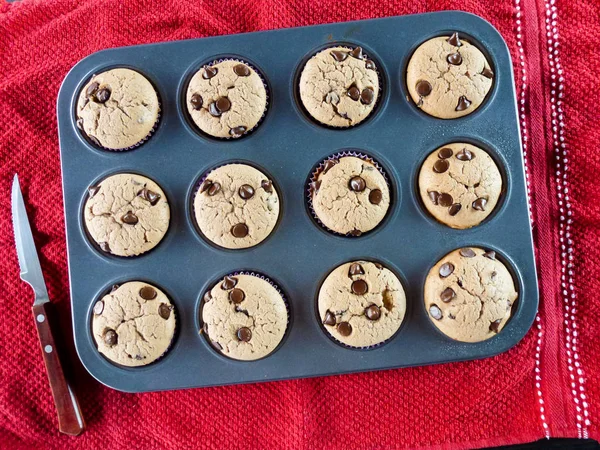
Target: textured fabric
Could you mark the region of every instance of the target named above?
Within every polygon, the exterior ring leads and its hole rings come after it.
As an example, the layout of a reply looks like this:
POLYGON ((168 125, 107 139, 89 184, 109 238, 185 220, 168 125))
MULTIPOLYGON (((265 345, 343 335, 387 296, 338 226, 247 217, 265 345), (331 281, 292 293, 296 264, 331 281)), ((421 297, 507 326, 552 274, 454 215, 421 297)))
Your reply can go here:
MULTIPOLYGON (((597 181, 600 177, 598 111, 600 96, 598 88, 600 7, 596 0, 531 0, 351 1, 224 1, 218 2, 84 0, 26 1, 0 7, 0 190, 6 194, 0 204, 1 295, 0 360, 0 447, 5 448, 399 448, 462 448, 530 441, 546 436, 599 437, 600 416, 600 310, 599 287, 600 235, 597 181), (502 355, 483 361, 306 380, 135 395, 121 393, 99 385, 80 366, 76 367, 77 389, 89 429, 77 439, 60 435, 30 310, 31 290, 19 280, 10 219, 9 189, 13 174, 18 171, 34 226, 50 297, 57 306, 65 334, 70 335, 68 284, 55 104, 61 80, 78 60, 102 48, 429 11, 459 8, 485 17, 502 33, 512 54, 530 187, 541 296, 540 313, 531 331, 518 346, 502 355)), ((71 343, 72 360, 77 360, 71 343)))

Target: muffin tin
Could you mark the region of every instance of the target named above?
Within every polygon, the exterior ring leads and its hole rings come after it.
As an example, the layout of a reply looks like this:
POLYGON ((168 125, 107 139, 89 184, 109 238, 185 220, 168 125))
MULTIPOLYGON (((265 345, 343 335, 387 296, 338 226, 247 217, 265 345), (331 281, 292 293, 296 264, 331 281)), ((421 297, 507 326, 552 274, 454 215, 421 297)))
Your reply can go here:
POLYGON ((140 392, 318 376, 485 358, 506 351, 520 341, 532 324, 537 310, 538 295, 511 60, 507 47, 498 32, 482 18, 462 12, 445 12, 111 49, 96 53, 79 62, 65 78, 57 101, 74 333, 78 353, 86 369, 103 384, 123 391, 140 392), (520 295, 512 319, 496 337, 476 344, 461 343, 442 335, 428 319, 422 299, 425 278, 430 268, 449 251, 466 245, 493 249, 511 269, 520 295), (291 318, 284 340, 273 354, 253 362, 234 361, 217 353, 200 333, 198 312, 203 293, 226 274, 238 271, 255 271, 271 278, 287 296, 291 318), (398 275, 407 293, 407 313, 400 331, 385 344, 369 350, 353 350, 337 344, 323 332, 315 301, 322 281, 338 264, 359 259, 379 261, 398 275), (208 169, 233 161, 249 163, 273 177, 282 201, 281 217, 272 235, 258 246, 242 250, 226 250, 211 245, 198 233, 190 206, 196 182, 208 169), (117 367, 97 352, 90 329, 93 304, 115 284, 130 280, 148 281, 166 292, 177 309, 178 333, 170 351, 156 363, 140 368, 117 367), (135 172, 155 180, 165 192, 171 207, 170 228, 162 242, 153 250, 138 257, 124 258, 103 254, 89 242, 81 213, 89 187, 107 175, 119 172, 135 172), (495 71, 494 85, 484 104, 471 115, 451 121, 429 117, 407 99, 405 68, 416 46, 433 36, 449 35, 455 30, 481 47, 495 71), (421 164, 430 152, 448 142, 471 142, 487 150, 501 168, 505 190, 496 211, 482 224, 469 230, 454 230, 435 221, 420 203, 416 182, 421 164), (374 157, 387 173, 393 198, 388 215, 376 229, 360 237, 335 236, 317 225, 308 212, 305 187, 314 166, 333 153, 355 150, 374 157), (93 74, 120 65, 138 70, 154 84, 162 101, 162 118, 153 136, 138 149, 116 153, 95 148, 76 127, 75 107, 79 91, 93 74), (333 129, 318 125, 307 117, 297 99, 297 76, 305 60, 321 48, 336 45, 362 46, 377 62, 382 82, 381 98, 375 112, 362 123, 350 129, 333 129), (250 134, 239 139, 217 140, 198 132, 187 116, 184 100, 188 79, 204 62, 232 56, 248 61, 262 72, 269 87, 269 109, 262 123, 250 134))

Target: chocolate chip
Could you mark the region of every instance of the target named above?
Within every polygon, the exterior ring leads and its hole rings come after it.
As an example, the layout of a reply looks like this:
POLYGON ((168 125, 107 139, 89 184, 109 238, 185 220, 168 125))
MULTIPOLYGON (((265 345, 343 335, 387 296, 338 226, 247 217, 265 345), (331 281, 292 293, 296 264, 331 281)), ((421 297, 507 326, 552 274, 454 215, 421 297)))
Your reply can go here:
POLYGON ((229 300, 236 304, 240 303, 245 299, 245 295, 244 291, 238 288, 235 288, 230 291, 228 296, 229 300))
POLYGON ((374 98, 374 93, 373 89, 369 88, 365 88, 361 93, 360 98, 362 104, 369 105, 373 102, 374 98))
POLYGON ((202 78, 206 79, 210 79, 214 77, 218 72, 218 69, 214 67, 208 66, 204 66, 203 69, 202 78))
POLYGON ((356 86, 352 86, 348 89, 347 94, 347 96, 351 98, 354 101, 358 101, 361 95, 360 91, 356 86))
POLYGON ((357 275, 364 275, 365 273, 363 267, 358 263, 352 263, 349 269, 349 271, 348 276, 351 277, 357 275))
POLYGON ((429 309, 429 313, 431 316, 433 318, 437 320, 441 320, 443 316, 441 309, 436 305, 434 304, 432 304, 429 309))
POLYGON ((138 223, 138 218, 135 214, 130 211, 129 211, 121 217, 122 222, 129 225, 134 225, 138 223))
POLYGON ((457 105, 455 109, 455 111, 463 111, 470 107, 471 103, 471 101, 464 96, 460 96, 457 105))
POLYGON ((250 329, 246 327, 242 327, 237 330, 236 335, 239 341, 245 342, 249 342, 250 341, 252 337, 252 333, 250 329))
POLYGON ((451 205, 448 212, 450 216, 455 216, 461 210, 462 206, 462 205, 458 203, 455 203, 451 205))
POLYGON ((337 325, 337 330, 339 334, 345 337, 349 336, 352 332, 352 326, 347 322, 342 322, 337 325))
POLYGON ((352 191, 359 192, 363 191, 366 187, 366 183, 364 179, 358 176, 356 176, 351 178, 349 183, 349 187, 352 191))
POLYGON ((485 207, 487 203, 487 199, 485 198, 477 198, 472 204, 472 208, 476 210, 483 211, 485 211, 485 207))
POLYGON ((272 182, 269 180, 262 180, 261 182, 261 186, 265 192, 270 193, 274 192, 273 191, 272 182))
POLYGON ((369 70, 376 70, 376 66, 373 60, 367 59, 365 64, 365 68, 369 70))
POLYGON ((242 77, 246 77, 250 75, 250 69, 244 64, 238 64, 233 67, 233 69, 234 73, 239 76, 242 77))
POLYGON ((343 51, 336 50, 332 50, 330 53, 333 58, 337 61, 339 62, 343 61, 348 58, 348 53, 343 51))
POLYGON ((459 250, 459 254, 464 257, 468 258, 472 258, 476 256, 476 253, 470 248, 462 248, 459 250))
POLYGON ((88 188, 88 194, 90 198, 94 197, 100 189, 100 186, 92 186, 88 188))
POLYGON ((232 289, 236 286, 238 282, 237 278, 229 276, 225 276, 223 281, 220 287, 224 290, 228 290, 232 289))
POLYGON ((76 125, 79 130, 84 131, 83 123, 83 119, 82 118, 78 118, 76 122, 76 125))
POLYGON ((453 155, 453 151, 451 148, 445 147, 446 148, 442 148, 438 153, 438 157, 441 159, 445 159, 449 158, 453 155))
POLYGON ((449 54, 447 57, 447 61, 449 64, 456 65, 460 65, 462 62, 462 56, 457 52, 455 53, 449 54))
POLYGON ((373 304, 367 307, 366 307, 364 311, 365 315, 369 320, 374 321, 378 320, 380 318, 381 314, 380 308, 376 305, 373 304))
POLYGON ((200 193, 202 193, 209 189, 211 187, 212 183, 212 181, 208 179, 205 179, 201 184, 199 190, 200 193))
POLYGON ((469 161, 473 159, 474 158, 474 154, 466 148, 461 149, 456 155, 456 158, 461 161, 469 161))
POLYGON ((99 87, 99 83, 97 82, 92 82, 88 87, 86 90, 86 94, 87 96, 91 96, 96 92, 99 87))
POLYGON ((364 52, 363 54, 363 49, 359 46, 349 52, 349 55, 357 59, 364 59, 365 57, 364 52))
POLYGON ((310 190, 315 194, 317 193, 321 185, 321 181, 319 180, 315 181, 314 181, 309 184, 310 190))
POLYGON ((107 253, 110 253, 110 248, 108 242, 99 242, 98 244, 101 250, 107 253))
POLYGON ((213 196, 217 194, 221 189, 221 187, 220 183, 217 182, 211 183, 207 193, 209 196, 213 196))
POLYGON ((493 71, 489 68, 487 67, 486 66, 480 74, 489 79, 492 79, 494 75, 493 71))
POLYGON ((434 163, 433 167, 433 171, 437 173, 442 173, 446 172, 449 168, 450 165, 447 159, 439 159, 434 163))
POLYGON ((450 45, 459 47, 463 45, 462 44, 460 40, 457 32, 454 32, 447 40, 447 41, 450 45))
POLYGON ((251 185, 245 184, 239 188, 238 193, 241 198, 247 200, 251 198, 254 194, 255 193, 254 189, 251 185))
POLYGON ((238 138, 242 136, 247 130, 245 126, 236 126, 238 127, 231 128, 229 131, 229 135, 233 138, 238 138))
POLYGON ((491 250, 484 253, 483 256, 492 260, 495 260, 496 258, 496 252, 492 250, 491 250))
POLYGON ((210 291, 208 291, 204 294, 203 299, 203 301, 206 303, 213 299, 210 291))
POLYGON ((104 103, 110 98, 111 92, 108 88, 101 88, 95 93, 95 97, 96 101, 100 103, 104 103))
POLYGON ((203 104, 203 99, 200 94, 194 93, 191 97, 190 102, 194 110, 199 110, 202 108, 203 104))
POLYGON ((114 284, 111 288, 110 294, 114 293, 115 291, 119 289, 120 286, 118 284, 114 284))
POLYGON ((96 302, 93 308, 93 310, 94 314, 99 315, 101 315, 104 309, 104 303, 101 299, 100 301, 96 302))
POLYGON ((242 223, 238 223, 231 228, 231 233, 234 237, 239 238, 243 238, 247 236, 249 231, 247 226, 246 225, 242 223))
POLYGON ((369 199, 370 203, 377 205, 382 201, 382 194, 381 190, 377 189, 373 189, 369 194, 369 199))
POLYGON ((332 326, 336 324, 336 318, 334 314, 331 311, 327 310, 325 314, 325 319, 324 317, 323 323, 324 325, 328 325, 332 326))
POLYGON ((103 337, 105 344, 109 346, 110 347, 112 347, 116 345, 118 341, 118 337, 117 333, 113 330, 111 329, 107 329, 109 330, 106 330, 103 337))
POLYGON ((438 205, 438 201, 440 194, 439 192, 435 191, 429 191, 428 194, 429 198, 434 205, 438 205))
POLYGON ((322 173, 324 174, 328 171, 340 161, 337 160, 330 159, 326 161, 323 166, 323 170, 322 173))
POLYGON ((139 291, 139 295, 142 299, 147 300, 152 300, 157 297, 157 292, 153 287, 149 286, 143 286, 139 291))
POLYGON ((340 99, 339 95, 336 92, 332 91, 326 94, 324 99, 326 103, 336 105, 339 103, 340 99))
POLYGON ((448 262, 442 265, 439 270, 439 276, 442 278, 446 278, 453 273, 455 268, 453 264, 448 262))
POLYGON ((426 80, 419 80, 417 83, 415 88, 418 95, 422 97, 425 97, 430 95, 432 91, 432 85, 426 80))
POLYGON ((375 267, 380 270, 382 270, 384 268, 382 264, 378 263, 374 263, 375 267))
POLYGON ((156 204, 161 197, 158 193, 152 191, 146 188, 141 189, 136 195, 147 201, 153 206, 156 205, 156 204))
POLYGON ((368 284, 363 280, 356 280, 352 283, 351 288, 352 292, 357 295, 363 295, 367 293, 368 291, 368 284))
POLYGON ((440 299, 444 302, 447 303, 451 301, 456 295, 455 291, 451 288, 449 287, 445 289, 444 290, 440 295, 440 299))
POLYGON ((453 199, 451 195, 446 193, 440 193, 437 199, 438 203, 438 205, 444 207, 448 207, 452 205, 453 203, 453 199))
POLYGON ((462 288, 463 286, 462 280, 460 279, 458 279, 457 282, 458 286, 462 288))
POLYGON ((214 117, 220 117, 221 115, 221 114, 217 108, 215 102, 212 103, 211 102, 208 108, 209 113, 214 117))
POLYGON ((158 310, 158 314, 165 320, 169 319, 173 306, 168 305, 164 303, 161 303, 158 310))
POLYGON ((349 235, 354 237, 358 237, 362 235, 362 231, 358 230, 359 229, 354 229, 348 233, 349 235))
POLYGON ((498 319, 490 323, 489 330, 495 332, 493 333, 498 333, 499 331, 499 327, 502 321, 502 319, 498 319))

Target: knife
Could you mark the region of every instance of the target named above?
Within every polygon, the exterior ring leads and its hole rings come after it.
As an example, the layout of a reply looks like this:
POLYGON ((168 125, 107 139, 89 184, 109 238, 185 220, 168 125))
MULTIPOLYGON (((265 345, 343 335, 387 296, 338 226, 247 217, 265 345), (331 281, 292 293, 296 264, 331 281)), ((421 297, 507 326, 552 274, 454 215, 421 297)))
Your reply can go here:
POLYGON ((12 218, 21 279, 30 285, 34 289, 35 299, 32 309, 51 389, 58 415, 59 429, 62 433, 75 436, 80 434, 86 428, 77 399, 71 386, 66 379, 59 357, 53 334, 56 324, 53 320, 53 306, 49 298, 34 241, 17 175, 15 175, 12 187, 12 218))

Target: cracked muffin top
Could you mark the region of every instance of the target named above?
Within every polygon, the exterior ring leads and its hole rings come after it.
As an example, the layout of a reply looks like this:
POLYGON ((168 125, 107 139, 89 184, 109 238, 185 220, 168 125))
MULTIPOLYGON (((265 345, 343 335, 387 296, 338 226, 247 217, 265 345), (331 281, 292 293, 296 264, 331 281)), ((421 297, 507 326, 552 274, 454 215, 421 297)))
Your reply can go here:
POLYGON ((96 185, 88 188, 88 198, 84 207, 84 220, 87 231, 103 252, 120 256, 133 256, 141 254, 154 248, 162 239, 166 233, 169 226, 170 216, 170 209, 165 194, 157 184, 148 178, 139 175, 126 173, 109 176, 96 185))
POLYGON ((493 337, 503 329, 511 316, 513 307, 518 297, 513 278, 505 265, 497 259, 495 252, 473 247, 454 250, 439 261, 430 271, 425 281, 424 296, 425 307, 432 322, 440 331, 453 339, 464 342, 479 342, 493 337))
POLYGON ((214 347, 224 355, 234 359, 248 361, 263 358, 275 350, 283 338, 288 325, 288 314, 285 302, 276 288, 267 281, 257 276, 244 274, 239 274, 225 277, 204 295, 202 311, 202 332, 210 341, 214 347))
POLYGON ((467 41, 461 38, 455 33, 451 36, 444 36, 431 39, 420 45, 413 54, 408 64, 406 78, 408 90, 412 99, 418 107, 428 114, 443 119, 452 119, 467 115, 475 111, 481 104, 492 87, 494 75, 483 53, 476 47, 467 41))
POLYGON ((131 148, 139 144, 148 138, 154 129, 159 117, 160 106, 157 94, 151 83, 142 74, 130 69, 119 68, 109 70, 93 76, 91 80, 84 86, 79 96, 77 107, 77 126, 97 145, 108 150, 123 150, 131 148))
POLYGON ((319 316, 327 332, 337 340, 351 347, 369 347, 385 342, 397 332, 404 318, 406 310, 406 299, 404 290, 398 278, 388 269, 378 263, 363 261, 355 261, 340 265, 329 274, 323 283, 319 292, 318 301, 319 316))
POLYGON ((430 154, 424 162, 419 173, 419 190, 422 201, 429 212, 439 221, 448 226, 458 229, 466 229, 477 225, 489 216, 497 205, 503 189, 502 177, 496 164, 487 152, 473 145, 465 143, 453 143, 442 146, 430 154))
POLYGON ((243 62, 232 60, 224 60, 201 68, 191 79, 186 94, 187 109, 194 123, 204 132, 211 136, 219 138, 238 138, 254 128, 260 121, 266 111, 267 103, 267 92, 262 79, 254 69, 243 62))
POLYGON ((390 204, 390 194, 388 185, 384 177, 378 169, 370 162, 357 157, 347 156, 336 159, 330 159, 325 162, 318 171, 317 179, 312 182, 310 188, 312 200, 312 209, 317 217, 325 227, 334 232, 347 235, 358 236, 375 228, 384 219, 390 204))
POLYGON ((112 361, 121 365, 135 367, 149 364, 157 360, 169 349, 175 333, 176 325, 176 320, 174 308, 167 296, 159 289, 147 283, 138 281, 133 281, 113 286, 111 292, 95 303, 93 308, 92 325, 92 332, 99 352, 112 361))
POLYGON ((330 126, 339 127, 349 127, 359 124, 369 116, 375 107, 379 94, 379 80, 375 63, 364 54, 362 48, 330 47, 318 53, 308 60, 302 72, 299 84, 300 98, 307 112, 320 123, 330 126))

